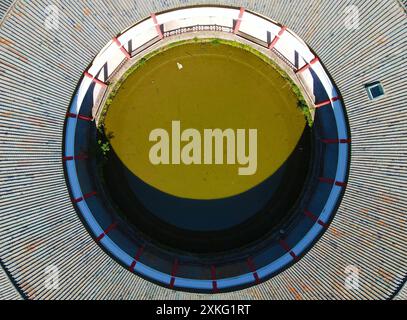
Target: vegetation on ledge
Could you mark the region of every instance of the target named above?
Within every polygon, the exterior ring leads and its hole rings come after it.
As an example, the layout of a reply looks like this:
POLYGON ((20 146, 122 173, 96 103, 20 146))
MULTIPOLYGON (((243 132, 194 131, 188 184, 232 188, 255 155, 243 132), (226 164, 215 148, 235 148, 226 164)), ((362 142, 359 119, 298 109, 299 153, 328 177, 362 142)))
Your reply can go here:
POLYGON ((313 120, 310 109, 300 89, 285 71, 280 68, 273 60, 251 46, 235 41, 218 38, 203 38, 201 39, 196 37, 189 40, 184 40, 171 43, 163 47, 149 53, 140 59, 127 70, 123 75, 115 84, 104 104, 98 124, 98 128, 103 128, 106 114, 114 98, 117 94, 122 84, 125 82, 129 75, 142 66, 150 59, 174 47, 191 43, 209 43, 213 45, 228 45, 245 50, 255 55, 274 68, 289 84, 298 101, 297 106, 303 114, 309 127, 313 127, 313 120))

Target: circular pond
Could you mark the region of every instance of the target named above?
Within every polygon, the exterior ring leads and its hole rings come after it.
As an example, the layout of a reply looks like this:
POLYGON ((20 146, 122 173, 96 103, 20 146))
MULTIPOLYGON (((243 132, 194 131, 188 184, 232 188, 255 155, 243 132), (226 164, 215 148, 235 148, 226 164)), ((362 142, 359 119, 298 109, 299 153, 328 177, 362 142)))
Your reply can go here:
POLYGON ((293 85, 275 65, 260 56, 229 43, 214 41, 176 45, 153 55, 134 66, 119 83, 109 99, 104 120, 104 133, 111 146, 103 171, 105 192, 109 194, 121 216, 158 246, 170 250, 199 254, 222 254, 226 251, 236 251, 254 244, 280 228, 292 218, 293 208, 303 189, 310 165, 311 133, 299 104, 300 97, 295 93, 293 85), (160 133, 159 138, 153 137, 154 132, 160 133), (152 153, 158 160, 152 162, 152 153))

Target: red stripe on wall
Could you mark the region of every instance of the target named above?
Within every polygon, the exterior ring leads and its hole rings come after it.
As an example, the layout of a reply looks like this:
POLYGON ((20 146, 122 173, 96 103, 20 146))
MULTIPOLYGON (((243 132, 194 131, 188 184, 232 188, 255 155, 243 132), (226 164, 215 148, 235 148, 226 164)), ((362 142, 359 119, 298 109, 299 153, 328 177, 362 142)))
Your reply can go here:
POLYGON ((83 196, 83 197, 78 198, 71 200, 75 203, 76 203, 80 202, 97 194, 97 192, 93 191, 84 195, 83 196))
POLYGON ((88 158, 89 157, 85 154, 81 155, 75 156, 65 156, 63 157, 63 161, 79 160, 83 160, 88 158))
POLYGON ((93 117, 89 117, 81 115, 76 116, 79 118, 77 119, 88 121, 92 121, 94 120, 93 117))
POLYGON ((341 182, 337 181, 335 183, 336 186, 345 187, 347 184, 345 182, 341 182))
POLYGON ((256 284, 260 283, 260 279, 257 272, 253 261, 251 257, 248 257, 247 262, 249 269, 252 273, 256 284))
POLYGON ((339 97, 334 97, 334 98, 326 100, 323 101, 315 105, 315 108, 320 108, 320 107, 328 105, 340 99, 339 97))
POLYGON ((87 121, 93 121, 93 118, 81 115, 79 115, 72 113, 68 112, 66 115, 67 117, 72 118, 76 118, 87 121))
POLYGON ((84 74, 84 75, 90 79, 94 82, 102 86, 107 86, 107 84, 96 78, 89 73, 90 72, 85 71, 84 74))
POLYGON ((97 194, 97 192, 95 191, 91 191, 93 192, 90 192, 84 195, 83 198, 86 199, 91 197, 97 194))
POLYGON ((351 143, 351 139, 322 139, 321 141, 324 143, 330 144, 339 143, 343 144, 347 144, 351 143))
POLYGON ((175 259, 173 265, 171 275, 170 288, 173 288, 175 283, 175 277, 178 270, 178 259, 175 259))
POLYGON ((293 260, 297 261, 298 259, 298 257, 296 255, 289 246, 286 242, 287 241, 281 240, 279 242, 281 246, 282 246, 284 250, 290 254, 293 259, 293 260))
POLYGON ((302 67, 296 71, 294 72, 298 73, 302 72, 308 69, 314 64, 320 60, 318 59, 320 58, 316 57, 313 59, 307 64, 302 67))
POLYGON ((211 266, 211 271, 212 283, 213 291, 216 292, 218 291, 216 275, 216 269, 214 265, 211 266))
POLYGON ((112 230, 117 227, 117 223, 113 222, 115 223, 113 223, 107 227, 105 231, 96 238, 97 243, 98 242, 106 235, 112 230))
POLYGON ((316 57, 310 61, 310 65, 312 65, 320 61, 319 60, 319 59, 320 58, 316 57))
POLYGON ((336 181, 335 180, 331 178, 319 177, 318 179, 320 182, 332 184, 336 181))
POLYGON ((131 272, 134 272, 134 269, 141 256, 145 246, 143 245, 144 246, 140 246, 137 251, 135 255, 134 259, 129 269, 130 269, 131 272))
POLYGON ((243 15, 245 11, 246 10, 242 7, 241 6, 238 18, 236 22, 236 23, 235 27, 233 31, 235 34, 239 31, 243 15))
POLYGON ((129 53, 123 46, 120 41, 116 38, 113 38, 113 40, 114 42, 125 56, 128 59, 132 58, 131 57, 129 53))
POLYGON ((156 16, 153 12, 151 15, 151 17, 152 19, 158 34, 161 40, 162 38, 163 40, 164 36, 162 32, 156 16))
POLYGON ((334 184, 337 186, 339 186, 343 187, 347 185, 345 182, 335 181, 335 180, 331 178, 319 177, 318 180, 325 183, 334 184))
POLYGON ((322 226, 322 227, 326 228, 327 226, 322 220, 318 219, 318 217, 311 212, 307 210, 304 210, 305 215, 315 222, 316 222, 322 226))
POLYGON ((286 26, 282 26, 280 30, 271 43, 270 42, 269 49, 275 48, 274 47, 280 38, 286 30, 287 28, 286 26))
POLYGON ((81 202, 83 199, 83 197, 81 197, 79 198, 78 198, 71 200, 75 203, 81 202))

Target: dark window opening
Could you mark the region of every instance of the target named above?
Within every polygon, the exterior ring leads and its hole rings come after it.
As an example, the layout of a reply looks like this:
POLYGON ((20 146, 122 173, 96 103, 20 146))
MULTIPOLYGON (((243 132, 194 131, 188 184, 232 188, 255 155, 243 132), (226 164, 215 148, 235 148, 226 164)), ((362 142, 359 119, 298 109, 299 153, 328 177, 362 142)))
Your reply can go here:
POLYGON ((382 85, 379 81, 373 83, 367 84, 365 86, 366 89, 370 100, 378 99, 379 98, 385 95, 384 90, 384 89, 382 85))

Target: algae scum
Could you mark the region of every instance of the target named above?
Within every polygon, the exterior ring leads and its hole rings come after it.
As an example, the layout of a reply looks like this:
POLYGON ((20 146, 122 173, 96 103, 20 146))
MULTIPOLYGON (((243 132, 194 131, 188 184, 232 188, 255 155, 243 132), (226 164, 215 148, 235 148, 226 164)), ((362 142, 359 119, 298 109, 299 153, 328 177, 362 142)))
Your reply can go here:
MULTIPOLYGON (((291 83, 283 77, 275 67, 252 53, 237 47, 212 41, 205 43, 190 43, 174 46, 143 61, 121 84, 110 104, 104 123, 105 129, 113 137, 110 141, 113 150, 123 164, 136 176, 156 189, 181 198, 200 199, 211 199, 228 197, 242 193, 263 182, 281 167, 293 152, 303 134, 306 123, 304 116, 298 106, 299 97, 294 93, 291 83), (149 159, 149 153, 153 143, 149 141, 150 132, 159 127, 171 132, 171 121, 181 121, 183 129, 192 128, 202 131, 208 128, 233 129, 257 129, 257 159, 258 167, 255 174, 247 176, 240 176, 236 174, 239 164, 197 165, 153 165, 149 159)), ((182 147, 187 142, 180 142, 182 147)))

